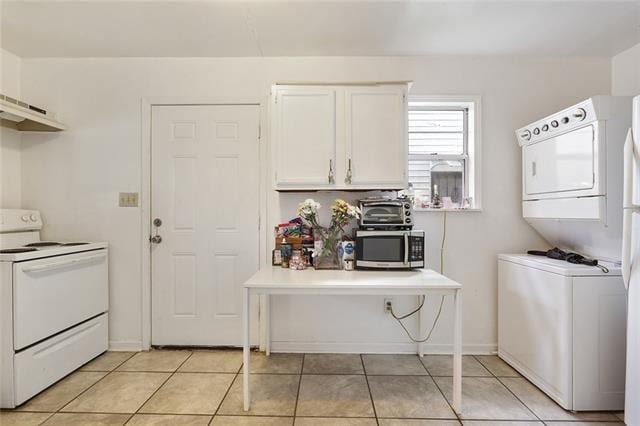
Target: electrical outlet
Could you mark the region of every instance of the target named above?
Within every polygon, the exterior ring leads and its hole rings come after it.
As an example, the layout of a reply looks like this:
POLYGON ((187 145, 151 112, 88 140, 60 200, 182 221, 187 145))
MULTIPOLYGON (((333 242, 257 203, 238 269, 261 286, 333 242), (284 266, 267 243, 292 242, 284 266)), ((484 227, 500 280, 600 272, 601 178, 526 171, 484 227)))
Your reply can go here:
POLYGON ((119 195, 119 207, 138 207, 138 193, 136 192, 128 193, 130 192, 120 192, 119 195))
POLYGON ((391 298, 385 298, 384 301, 384 309, 386 313, 391 313, 392 309, 392 303, 393 299, 391 298))

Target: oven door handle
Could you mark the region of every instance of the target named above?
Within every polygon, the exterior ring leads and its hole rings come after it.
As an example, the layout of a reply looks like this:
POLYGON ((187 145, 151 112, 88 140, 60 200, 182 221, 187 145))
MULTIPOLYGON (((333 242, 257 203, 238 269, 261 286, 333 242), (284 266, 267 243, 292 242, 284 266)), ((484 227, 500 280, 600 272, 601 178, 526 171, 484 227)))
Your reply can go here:
POLYGON ((406 266, 409 262, 409 235, 408 233, 404 233, 404 248, 405 246, 404 255, 404 263, 406 266))
POLYGON ((59 262, 42 264, 39 265, 29 266, 22 269, 23 272, 40 272, 62 268, 73 265, 76 265, 85 263, 89 263, 96 260, 106 258, 106 253, 104 254, 96 255, 74 259, 59 262))

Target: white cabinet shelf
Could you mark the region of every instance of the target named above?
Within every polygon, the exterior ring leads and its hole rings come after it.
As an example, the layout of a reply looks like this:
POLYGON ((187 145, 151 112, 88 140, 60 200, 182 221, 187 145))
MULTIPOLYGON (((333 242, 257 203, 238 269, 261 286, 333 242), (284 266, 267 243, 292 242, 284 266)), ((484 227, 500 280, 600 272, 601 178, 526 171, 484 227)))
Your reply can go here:
POLYGON ((352 85, 277 85, 272 88, 272 129, 274 188, 279 191, 404 189, 407 184, 407 84, 388 84, 352 85))

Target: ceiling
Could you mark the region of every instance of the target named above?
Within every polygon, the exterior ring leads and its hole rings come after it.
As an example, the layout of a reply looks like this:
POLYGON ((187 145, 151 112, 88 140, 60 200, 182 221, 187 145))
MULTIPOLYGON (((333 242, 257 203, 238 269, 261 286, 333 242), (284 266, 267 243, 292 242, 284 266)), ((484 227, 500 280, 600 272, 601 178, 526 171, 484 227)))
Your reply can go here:
POLYGON ((0 0, 0 46, 22 57, 207 57, 252 56, 353 56, 434 55, 601 56, 609 57, 640 42, 640 1, 482 1, 292 1, 92 1, 36 1, 0 0))

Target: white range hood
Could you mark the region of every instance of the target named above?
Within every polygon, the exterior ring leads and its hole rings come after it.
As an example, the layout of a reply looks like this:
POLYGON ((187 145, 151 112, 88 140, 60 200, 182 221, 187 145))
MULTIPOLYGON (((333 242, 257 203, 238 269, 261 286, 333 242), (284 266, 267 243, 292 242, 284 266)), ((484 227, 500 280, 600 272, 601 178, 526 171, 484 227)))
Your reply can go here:
POLYGON ((29 131, 50 132, 66 130, 66 126, 58 122, 51 117, 51 113, 43 109, 9 97, 0 94, 0 124, 5 127, 9 127, 21 131, 29 131))

